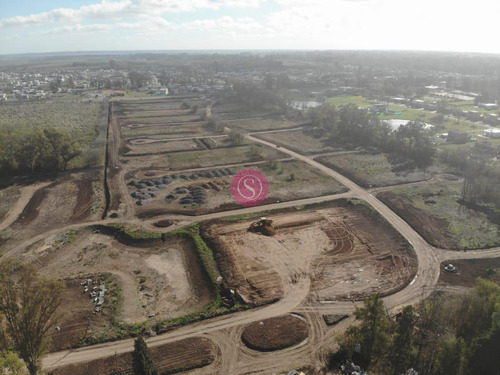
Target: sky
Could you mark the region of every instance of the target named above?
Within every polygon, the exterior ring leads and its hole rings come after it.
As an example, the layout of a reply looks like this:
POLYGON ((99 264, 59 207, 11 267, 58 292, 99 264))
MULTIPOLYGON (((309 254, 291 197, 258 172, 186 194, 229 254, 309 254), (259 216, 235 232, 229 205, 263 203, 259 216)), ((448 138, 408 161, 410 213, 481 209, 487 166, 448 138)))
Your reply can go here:
POLYGON ((257 50, 276 49, 325 50, 348 49, 379 50, 419 50, 500 53, 500 0, 488 0, 463 1, 455 0, 100 0, 0 0, 0 54, 79 51, 150 50, 257 50))

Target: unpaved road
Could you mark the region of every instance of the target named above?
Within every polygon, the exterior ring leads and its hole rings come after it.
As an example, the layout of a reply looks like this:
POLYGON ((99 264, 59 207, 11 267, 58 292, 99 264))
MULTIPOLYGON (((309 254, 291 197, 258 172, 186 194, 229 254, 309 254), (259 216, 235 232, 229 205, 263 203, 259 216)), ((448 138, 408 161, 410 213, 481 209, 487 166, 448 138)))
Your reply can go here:
MULTIPOLYGON (((189 325, 146 340, 149 346, 155 346, 189 337, 200 336, 212 339, 219 347, 221 353, 214 363, 204 368, 192 371, 191 374, 243 374, 252 373, 267 374, 292 368, 305 364, 320 366, 324 363, 326 349, 333 348, 335 343, 334 332, 343 332, 352 322, 352 318, 346 320, 333 327, 325 327, 320 314, 343 313, 352 313, 355 307, 363 303, 339 302, 324 304, 320 306, 309 305, 305 302, 310 286, 310 277, 301 275, 296 283, 286 284, 284 297, 277 303, 252 310, 212 319, 189 325), (240 337, 243 326, 249 323, 285 314, 294 311, 302 313, 309 323, 311 333, 307 341, 294 347, 271 353, 259 353, 246 348, 241 342, 240 337)), ((418 302, 433 291, 439 278, 440 262, 446 259, 500 257, 500 248, 465 253, 445 251, 432 247, 404 221, 380 201, 371 194, 340 174, 306 156, 301 155, 280 146, 281 151, 318 169, 341 182, 352 191, 332 197, 323 197, 283 203, 193 217, 174 215, 165 215, 146 222, 148 226, 154 221, 166 218, 180 220, 174 227, 207 219, 245 213, 293 206, 342 197, 355 197, 365 200, 402 234, 414 247, 418 261, 418 270, 412 282, 399 292, 383 299, 388 309, 418 302)), ((82 362, 133 350, 133 340, 129 339, 80 349, 49 354, 43 361, 43 368, 48 369, 66 364, 82 362)), ((271 143, 247 135, 248 139, 272 147, 276 147, 271 143)), ((163 230, 175 229, 171 227, 163 230)))
POLYGON ((35 193, 36 191, 49 185, 52 182, 44 182, 36 184, 27 186, 21 188, 21 194, 18 200, 8 213, 0 224, 0 231, 4 230, 14 223, 18 218, 35 193))

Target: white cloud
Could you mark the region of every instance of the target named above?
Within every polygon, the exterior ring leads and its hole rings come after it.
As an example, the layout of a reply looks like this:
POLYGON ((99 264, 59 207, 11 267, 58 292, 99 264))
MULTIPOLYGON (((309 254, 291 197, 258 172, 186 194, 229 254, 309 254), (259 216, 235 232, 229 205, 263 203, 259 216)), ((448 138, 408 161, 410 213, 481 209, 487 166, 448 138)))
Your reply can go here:
POLYGON ((24 16, 17 16, 0 20, 0 28, 7 27, 18 27, 52 23, 57 22, 63 23, 74 22, 77 20, 82 21, 88 19, 102 19, 117 20, 132 17, 144 17, 159 16, 166 13, 170 13, 193 12, 199 10, 217 10, 224 7, 233 8, 242 8, 257 7, 268 0, 126 0, 116 1, 102 0, 101 2, 89 5, 85 5, 77 9, 61 8, 46 12, 24 16))
POLYGON ((259 30, 263 29, 263 26, 251 18, 239 18, 235 19, 231 17, 220 17, 222 18, 215 19, 197 20, 188 22, 181 25, 182 28, 186 30, 223 30, 221 29, 227 30, 252 31, 259 30))
POLYGON ((65 26, 61 27, 42 31, 42 34, 61 34, 77 32, 82 33, 89 33, 107 31, 113 29, 113 26, 108 24, 93 24, 87 25, 75 24, 77 25, 65 26))
POLYGON ((60 8, 49 12, 45 12, 26 16, 18 16, 10 18, 0 20, 0 28, 4 27, 27 26, 40 24, 44 23, 61 22, 68 22, 74 20, 76 17, 75 11, 71 9, 60 8))

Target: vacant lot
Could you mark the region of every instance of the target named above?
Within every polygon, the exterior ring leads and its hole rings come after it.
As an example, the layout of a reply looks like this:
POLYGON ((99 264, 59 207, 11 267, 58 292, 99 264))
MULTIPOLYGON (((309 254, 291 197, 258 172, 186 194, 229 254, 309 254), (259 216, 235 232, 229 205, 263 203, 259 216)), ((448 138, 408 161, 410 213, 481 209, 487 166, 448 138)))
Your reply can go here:
POLYGON ((265 203, 293 200, 340 193, 348 189, 332 178, 315 169, 309 169, 305 163, 297 161, 272 161, 264 163, 227 168, 207 169, 201 171, 183 172, 168 174, 157 170, 136 174, 137 179, 132 179, 129 185, 129 193, 136 202, 137 211, 140 216, 147 216, 170 212, 199 214, 220 211, 240 207, 231 195, 231 183, 233 176, 242 170, 248 168, 256 169, 264 173, 269 183, 269 192, 265 203))
POLYGON ((479 278, 487 279, 500 284, 500 258, 494 258, 492 259, 481 259, 459 260, 454 260, 443 262, 441 266, 440 282, 448 284, 469 287, 473 287, 478 277, 479 278), (458 271, 457 273, 451 273, 444 271, 444 267, 450 263, 457 267, 458 271))
POLYGON ((419 181, 426 180, 431 178, 431 173, 427 171, 418 169, 397 171, 397 166, 391 164, 386 154, 348 153, 350 154, 332 155, 315 158, 317 161, 345 175, 363 187, 374 187, 387 186, 419 181))
MULTIPOLYGON (((191 369, 203 367, 213 362, 218 351, 218 349, 212 341, 202 338, 190 338, 151 348, 152 356, 155 364, 158 369, 160 374, 173 374, 185 371, 191 369)), ((97 375, 122 374, 133 374, 131 353, 125 353, 110 357, 104 358, 88 362, 69 365, 48 371, 48 375, 64 375, 87 374, 97 375)))
POLYGON ((9 227, 2 232, 5 238, 10 238, 14 244, 17 240, 24 240, 47 231, 64 226, 68 224, 84 220, 97 220, 102 213, 103 201, 102 181, 98 171, 70 175, 59 179, 37 190, 19 215, 16 221, 9 227))
POLYGON ((257 305, 270 302, 280 297, 303 277, 312 278, 310 302, 361 299, 376 292, 383 294, 391 293, 403 287, 410 281, 416 270, 416 260, 408 245, 391 227, 364 204, 350 204, 341 200, 322 207, 267 214, 273 221, 276 234, 271 237, 248 231, 252 220, 227 221, 211 224, 204 233, 211 242, 222 273, 229 284, 248 303, 257 305))
POLYGON ((296 152, 304 154, 315 154, 323 152, 334 151, 333 147, 326 146, 324 140, 315 138, 305 134, 300 130, 294 130, 296 131, 270 133, 257 135, 259 138, 290 149, 296 152))
MULTIPOLYGON (((189 237, 168 237, 164 244, 160 239, 152 239, 128 245, 120 242, 104 232, 109 229, 104 228, 90 228, 75 232, 71 231, 60 234, 52 241, 47 240, 32 247, 25 258, 41 267, 43 273, 57 279, 76 280, 70 283, 67 301, 64 306, 66 314, 64 318, 70 326, 80 331, 85 326, 84 332, 92 341, 117 338, 126 333, 127 328, 124 324, 135 324, 148 321, 154 322, 179 317, 200 310, 211 302, 213 297, 211 283, 199 261, 195 245, 189 237), (88 317, 94 309, 94 304, 87 303, 91 290, 85 291, 85 286, 80 285, 81 279, 93 274, 107 274, 106 287, 113 298, 106 296, 102 312, 88 323, 88 317), (85 294, 83 305, 79 295, 85 294)), ((66 324, 60 324, 62 332, 67 330, 66 324)), ((98 286, 105 282, 99 282, 94 286, 98 286)))
POLYGON ((485 214, 467 208, 459 204, 461 187, 454 184, 434 183, 426 185, 407 188, 399 188, 389 192, 380 193, 376 195, 420 233, 428 242, 437 247, 451 249, 477 249, 498 246, 500 242, 499 226, 489 221, 485 214))

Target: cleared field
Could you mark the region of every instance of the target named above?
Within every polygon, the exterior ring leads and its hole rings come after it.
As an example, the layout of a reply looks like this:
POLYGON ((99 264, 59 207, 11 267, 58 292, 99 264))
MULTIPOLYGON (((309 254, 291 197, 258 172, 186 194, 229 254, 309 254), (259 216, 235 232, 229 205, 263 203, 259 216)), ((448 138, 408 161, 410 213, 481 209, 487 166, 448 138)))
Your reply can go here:
POLYGON ((493 258, 491 259, 481 259, 459 260, 454 260, 443 262, 441 265, 442 272, 441 272, 439 281, 442 283, 467 287, 472 287, 475 285, 477 278, 481 278, 493 281, 500 284, 500 258, 493 258), (451 263, 456 267, 458 271, 457 273, 451 273, 444 271, 444 267, 451 263))
POLYGON ((304 341, 308 336, 308 325, 302 318, 291 315, 284 316, 273 318, 258 322, 255 322, 246 327, 242 335, 242 340, 249 348, 260 351, 273 351, 283 349, 294 345, 304 341))
POLYGON ((130 170, 149 168, 155 168, 168 169, 172 171, 181 171, 187 169, 221 166, 228 164, 233 164, 278 159, 284 157, 284 154, 276 150, 258 145, 242 146, 230 148, 219 148, 212 150, 173 153, 166 155, 161 154, 140 156, 140 158, 136 157, 124 157, 127 162, 127 166, 130 170))
POLYGON ((289 284, 294 284, 303 277, 311 278, 312 284, 309 299, 312 303, 323 301, 361 299, 376 292, 383 294, 393 293, 406 285, 412 278, 416 270, 416 259, 409 246, 396 231, 364 204, 350 204, 342 199, 326 206, 267 214, 273 221, 276 234, 270 238, 247 230, 252 221, 243 219, 232 222, 215 222, 207 227, 204 234, 212 244, 221 272, 228 283, 247 303, 258 305, 273 301, 281 297, 289 284))
POLYGON ((135 324, 148 321, 152 322, 179 317, 200 310, 211 302, 213 298, 212 285, 199 261, 195 245, 188 237, 168 237, 164 244, 159 238, 135 243, 126 244, 114 238, 105 226, 62 234, 52 242, 46 241, 35 246, 25 255, 26 260, 33 262, 39 266, 44 274, 53 278, 67 280, 69 286, 63 307, 65 315, 60 325, 63 335, 77 341, 65 343, 73 346, 84 336, 83 342, 93 342, 116 338, 126 333, 127 327, 121 324, 135 324), (88 298, 93 286, 99 287, 104 284, 107 290, 101 313, 92 314, 96 304, 88 298), (88 277, 100 281, 92 285, 88 291, 80 283, 88 277), (95 275, 107 275, 103 282, 104 277, 95 275))
POLYGON ((173 125, 159 125, 151 126, 153 125, 146 126, 122 127, 121 131, 125 139, 127 140, 144 137, 149 137, 160 136, 166 138, 179 138, 201 136, 214 134, 214 132, 206 128, 205 123, 203 122, 196 122, 194 123, 184 123, 179 126, 173 125))
MULTIPOLYGON (((151 352, 153 360, 160 374, 173 374, 189 370, 206 366, 213 362, 218 351, 218 349, 212 341, 204 338, 190 338, 151 348, 151 352)), ((133 375, 132 362, 133 364, 132 353, 125 353, 110 357, 104 358, 92 361, 73 365, 69 365, 48 371, 48 375, 65 375, 86 374, 99 375, 118 374, 133 375)))
POLYGON ((137 201, 137 211, 140 216, 147 216, 170 212, 198 214, 221 211, 240 207, 231 195, 230 187, 233 176, 243 169, 250 168, 256 169, 264 173, 269 183, 269 190, 268 197, 263 203, 293 200, 340 193, 348 189, 332 178, 315 169, 309 169, 305 163, 297 161, 282 161, 280 162, 268 162, 256 165, 249 165, 227 168, 212 169, 174 174, 165 174, 165 171, 154 170, 145 173, 141 171, 131 181, 133 185, 129 184, 129 192, 137 201), (144 186, 139 186, 143 180, 144 186))
POLYGON ((333 155, 318 157, 315 160, 345 175, 361 186, 365 187, 375 187, 388 186, 413 182, 426 180, 432 177, 430 171, 420 170, 409 170, 395 171, 397 165, 391 165, 386 154, 381 153, 377 154, 355 153, 348 153, 350 154, 333 155))
POLYGON ((197 122, 201 121, 199 114, 184 114, 180 115, 175 115, 143 117, 131 117, 133 118, 124 117, 120 120, 123 127, 129 127, 149 125, 163 125, 176 124, 197 122))
POLYGON ((489 221, 486 214, 461 206, 459 202, 461 186, 443 183, 433 183, 428 185, 414 186, 410 188, 398 188, 390 192, 383 192, 376 195, 421 234, 428 242, 437 247, 451 249, 478 249, 496 246, 500 244, 499 226, 489 221))
POLYGON ((97 220, 102 212, 103 198, 101 175, 97 172, 86 172, 70 175, 60 179, 36 191, 13 224, 3 232, 6 238, 14 240, 26 239, 52 229, 58 228, 73 222, 84 220, 97 220))
POLYGON ((300 130, 294 130, 296 131, 270 133, 257 135, 257 137, 273 143, 290 149, 296 152, 304 154, 315 154, 323 152, 335 151, 334 147, 325 146, 325 140, 314 138, 305 134, 300 130))

